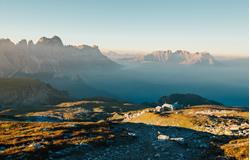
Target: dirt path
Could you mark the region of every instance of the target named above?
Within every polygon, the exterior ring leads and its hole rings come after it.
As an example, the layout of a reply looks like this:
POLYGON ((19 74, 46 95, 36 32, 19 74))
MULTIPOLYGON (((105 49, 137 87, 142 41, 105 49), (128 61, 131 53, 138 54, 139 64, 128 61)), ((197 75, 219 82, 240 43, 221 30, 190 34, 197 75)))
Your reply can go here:
POLYGON ((212 154, 208 157, 209 152, 211 152, 211 146, 209 143, 212 139, 219 138, 211 134, 203 132, 198 132, 193 130, 181 128, 173 127, 161 127, 149 125, 141 124, 125 123, 127 124, 117 124, 113 125, 113 129, 115 132, 125 130, 127 131, 128 136, 121 137, 117 137, 115 141, 109 144, 105 147, 98 148, 90 147, 86 153, 80 152, 82 151, 75 152, 68 156, 61 159, 70 159, 103 160, 118 160, 116 159, 125 160, 150 160, 154 159, 165 160, 176 160, 215 159, 212 154), (169 136, 169 139, 164 140, 160 140, 156 137, 158 137, 159 133, 162 135, 169 136))

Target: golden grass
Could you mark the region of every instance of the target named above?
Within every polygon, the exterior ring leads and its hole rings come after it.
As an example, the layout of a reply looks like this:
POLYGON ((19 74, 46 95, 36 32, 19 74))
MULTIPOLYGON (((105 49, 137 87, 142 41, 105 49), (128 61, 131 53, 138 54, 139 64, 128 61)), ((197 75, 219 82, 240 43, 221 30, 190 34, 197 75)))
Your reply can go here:
POLYGON ((249 139, 247 138, 243 138, 245 139, 239 139, 230 141, 229 143, 222 146, 221 147, 224 151, 225 155, 227 155, 227 156, 235 158, 237 160, 247 160, 249 159, 248 155, 249 157, 249 139))
POLYGON ((107 123, 82 122, 52 122, 54 123, 46 122, 0 122, 0 146, 4 146, 6 149, 0 152, 0 159, 5 157, 9 155, 13 155, 17 157, 19 154, 28 153, 32 153, 36 152, 36 156, 43 156, 50 150, 63 148, 66 146, 74 145, 78 145, 82 143, 93 143, 97 144, 106 139, 110 139, 115 137, 107 127, 107 123), (39 150, 29 145, 33 143, 37 143, 41 145, 39 150))
MULTIPOLYGON (((211 120, 207 114, 202 115, 196 114, 199 113, 203 113, 198 111, 204 111, 213 109, 216 110, 221 110, 226 111, 222 113, 214 111, 216 115, 212 115, 215 116, 219 116, 216 118, 220 119, 221 116, 229 117, 242 118, 248 121, 249 117, 249 116, 248 112, 237 109, 230 108, 230 109, 222 107, 217 107, 209 106, 205 105, 207 106, 198 106, 180 110, 176 112, 170 113, 165 114, 167 115, 162 115, 151 112, 147 112, 139 116, 125 121, 135 123, 143 123, 152 125, 163 126, 176 126, 180 127, 187 128, 199 131, 206 131, 203 126, 207 124, 211 124, 211 120)), ((248 156, 249 152, 248 147, 249 149, 249 143, 248 138, 243 138, 245 139, 241 139, 233 140, 228 143, 221 146, 221 148, 226 156, 235 158, 237 160, 248 160, 249 158, 248 156)))
POLYGON ((129 122, 136 123, 142 123, 154 125, 161 126, 176 126, 180 127, 193 129, 197 129, 197 127, 193 124, 191 120, 192 120, 190 116, 181 114, 172 114, 164 116, 158 114, 147 112, 149 113, 142 114, 142 115, 132 119, 133 120, 129 120, 129 122))
MULTIPOLYGON (((21 153, 30 153, 30 155, 35 155, 43 157, 50 151, 61 149, 70 146, 78 145, 82 143, 86 143, 101 144, 105 140, 114 138, 114 134, 110 131, 107 123, 103 122, 12 122, 7 121, 3 122, 0 122, 0 146, 4 146, 6 149, 0 152, 0 159, 10 155, 18 156, 21 153), (29 145, 33 143, 38 143, 42 146, 39 150, 29 145)), ((146 112, 137 117, 125 121, 125 122, 138 123, 142 123, 160 126, 174 126, 191 129, 199 131, 204 131, 203 125, 210 122, 209 116, 203 115, 197 115, 196 112, 211 109, 216 109, 220 110, 225 108, 206 106, 198 106, 190 108, 176 111, 163 114, 158 114, 151 112, 146 112)), ((221 146, 227 156, 234 157, 238 160, 248 159, 248 138, 231 141, 227 144, 221 146)), ((228 111, 226 116, 233 116, 248 119, 248 112, 231 109, 224 109, 228 111)), ((93 111, 97 113, 103 112, 103 108, 95 104, 93 107, 93 111)), ((76 104, 69 104, 65 103, 58 107, 68 107, 76 105, 82 105, 86 102, 80 102, 76 104)), ((71 113, 66 113, 64 117, 68 118, 72 117, 71 113)), ((144 110, 137 110, 129 112, 136 113, 144 110)), ((122 114, 120 115, 115 114, 119 119, 122 114)))
MULTIPOLYGON (((203 131, 203 127, 200 127, 206 123, 210 123, 211 121, 207 115, 198 115, 197 113, 200 111, 204 111, 214 109, 220 111, 220 110, 224 110, 225 111, 225 115, 223 116, 232 117, 238 117, 243 118, 248 120, 248 112, 247 112, 232 108, 218 107, 220 106, 201 105, 203 106, 197 106, 172 112, 167 113, 164 115, 158 114, 151 112, 145 112, 144 114, 126 121, 136 123, 142 123, 160 126, 174 126, 192 129, 200 131, 203 131)), ((219 115, 214 116, 222 116, 222 114, 218 113, 214 113, 219 115)))
POLYGON ((57 105, 55 106, 59 107, 63 107, 62 108, 66 107, 67 108, 68 107, 81 106, 85 105, 89 103, 97 104, 101 104, 105 102, 99 101, 91 101, 81 100, 83 101, 69 102, 64 102, 57 105))

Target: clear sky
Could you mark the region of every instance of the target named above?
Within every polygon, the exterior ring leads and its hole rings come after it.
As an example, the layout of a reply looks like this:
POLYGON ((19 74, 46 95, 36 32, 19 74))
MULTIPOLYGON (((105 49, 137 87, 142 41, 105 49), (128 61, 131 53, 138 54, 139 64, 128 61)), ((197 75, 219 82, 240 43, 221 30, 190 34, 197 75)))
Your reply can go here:
POLYGON ((0 0, 0 38, 9 38, 16 42, 22 39, 31 39, 35 41, 42 36, 50 37, 54 35, 61 37, 65 44, 71 44, 75 45, 82 44, 97 45, 101 48, 115 50, 142 51, 149 52, 154 50, 167 49, 183 49, 191 51, 208 51, 215 55, 242 56, 248 56, 248 0, 0 0))

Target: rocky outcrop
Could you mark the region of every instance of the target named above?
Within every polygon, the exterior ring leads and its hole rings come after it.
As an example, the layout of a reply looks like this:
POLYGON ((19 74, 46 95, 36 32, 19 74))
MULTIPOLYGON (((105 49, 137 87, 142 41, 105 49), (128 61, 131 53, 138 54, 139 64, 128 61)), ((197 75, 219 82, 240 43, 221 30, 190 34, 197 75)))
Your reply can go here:
POLYGON ((182 64, 191 65, 195 64, 212 65, 217 63, 217 62, 213 56, 209 53, 205 52, 199 52, 193 53, 186 51, 182 50, 178 50, 174 52, 170 51, 172 50, 169 50, 165 51, 156 51, 151 53, 144 56, 144 60, 147 61, 152 62, 156 62, 166 64, 182 64))
POLYGON ((63 46, 63 42, 62 41, 58 36, 55 36, 51 38, 43 37, 38 40, 37 45, 50 46, 55 46, 62 47, 63 46))

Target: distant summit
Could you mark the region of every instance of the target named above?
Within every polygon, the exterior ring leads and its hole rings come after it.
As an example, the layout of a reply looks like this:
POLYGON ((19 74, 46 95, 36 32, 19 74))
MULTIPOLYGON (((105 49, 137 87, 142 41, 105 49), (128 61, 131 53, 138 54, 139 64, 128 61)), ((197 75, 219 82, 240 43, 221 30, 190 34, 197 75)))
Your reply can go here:
POLYGON ((0 77, 11 77, 18 73, 32 74, 39 73, 50 73, 63 75, 67 74, 71 74, 75 75, 80 72, 99 69, 102 70, 110 69, 114 69, 120 66, 102 54, 102 53, 96 45, 92 46, 84 45, 77 46, 69 45, 64 45, 61 39, 57 36, 53 36, 52 38, 42 37, 34 44, 32 40, 28 41, 24 39, 16 44, 9 39, 0 39, 0 77))
POLYGON ((178 50, 174 52, 173 52, 170 50, 166 51, 156 51, 150 54, 145 55, 144 57, 144 61, 155 62, 163 63, 166 64, 170 63, 179 64, 190 64, 188 65, 197 64, 201 64, 212 65, 216 63, 217 63, 215 59, 210 53, 204 52, 199 52, 191 53, 187 51, 182 50, 178 50))
POLYGON ((138 55, 126 54, 119 54, 111 51, 106 53, 105 54, 111 59, 119 63, 150 63, 169 64, 175 64, 190 65, 194 65, 198 64, 203 65, 214 65, 218 63, 215 59, 210 53, 206 52, 198 52, 192 53, 188 51, 180 50, 178 50, 174 52, 170 50, 158 50, 160 51, 155 51, 151 53, 143 55, 142 54, 138 55))
POLYGON ((20 41, 17 43, 18 46, 27 47, 28 44, 26 39, 24 39, 20 41))
POLYGON ((157 51, 152 53, 145 56, 144 59, 146 61, 158 62, 168 64, 168 63, 181 64, 201 64, 212 65, 216 63, 216 61, 213 56, 209 53, 205 52, 199 52, 191 53, 187 51, 179 50, 178 50, 174 52, 167 50, 169 51, 157 51))
POLYGON ((3 47, 7 47, 15 45, 11 40, 7 38, 7 39, 2 38, 1 40, 0 38, 0 46, 3 47))
POLYGON ((63 43, 61 39, 57 36, 53 36, 52 38, 43 37, 38 40, 37 45, 41 45, 54 46, 63 46, 63 43))

